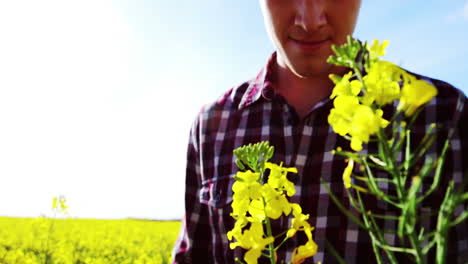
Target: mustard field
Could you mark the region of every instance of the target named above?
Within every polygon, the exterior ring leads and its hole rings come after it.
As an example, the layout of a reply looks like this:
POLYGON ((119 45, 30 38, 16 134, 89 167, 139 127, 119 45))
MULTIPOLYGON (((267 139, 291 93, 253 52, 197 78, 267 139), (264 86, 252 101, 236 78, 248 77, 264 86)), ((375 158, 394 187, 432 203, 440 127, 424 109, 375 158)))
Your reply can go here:
POLYGON ((36 218, 16 218, 0 217, 0 264, 110 264, 157 264, 170 262, 171 251, 179 232, 180 222, 172 221, 116 220, 68 219, 36 218))

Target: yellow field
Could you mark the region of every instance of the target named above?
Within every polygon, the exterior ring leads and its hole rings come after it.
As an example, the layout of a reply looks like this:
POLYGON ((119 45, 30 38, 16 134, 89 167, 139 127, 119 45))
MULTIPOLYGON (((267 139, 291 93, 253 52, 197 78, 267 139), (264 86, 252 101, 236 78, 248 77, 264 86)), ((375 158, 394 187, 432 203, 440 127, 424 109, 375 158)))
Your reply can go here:
POLYGON ((180 222, 151 221, 135 220, 103 220, 31 218, 14 218, 0 217, 0 264, 99 264, 156 264, 169 262, 171 251, 176 239, 180 226, 180 222))

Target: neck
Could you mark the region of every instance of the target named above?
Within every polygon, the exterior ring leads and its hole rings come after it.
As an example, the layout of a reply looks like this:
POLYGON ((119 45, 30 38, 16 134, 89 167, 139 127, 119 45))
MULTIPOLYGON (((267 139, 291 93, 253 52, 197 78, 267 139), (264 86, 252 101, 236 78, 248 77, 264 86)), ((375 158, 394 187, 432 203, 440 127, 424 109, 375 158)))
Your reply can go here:
POLYGON ((333 87, 333 82, 328 78, 329 73, 341 74, 344 69, 331 69, 330 71, 323 74, 309 77, 302 77, 298 76, 286 67, 281 67, 277 62, 276 67, 276 75, 277 79, 276 86, 276 91, 284 97, 290 105, 294 108, 301 119, 303 119, 313 107, 323 99, 331 94, 331 91, 333 87))

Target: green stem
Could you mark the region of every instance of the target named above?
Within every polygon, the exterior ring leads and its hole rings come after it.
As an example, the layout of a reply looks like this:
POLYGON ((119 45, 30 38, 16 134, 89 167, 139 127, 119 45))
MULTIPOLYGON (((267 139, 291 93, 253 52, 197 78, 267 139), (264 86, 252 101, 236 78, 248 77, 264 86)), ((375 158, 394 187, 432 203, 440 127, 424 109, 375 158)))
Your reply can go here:
POLYGON ((409 122, 407 123, 407 127, 411 127, 416 120, 419 115, 423 110, 426 107, 424 106, 422 107, 421 107, 414 112, 409 122))
POLYGON ((364 81, 363 82, 363 78, 359 68, 358 69, 357 65, 354 64, 353 70, 354 70, 356 75, 358 79, 362 84, 363 85, 363 89, 367 91, 367 88, 364 81))
MULTIPOLYGON (((388 246, 383 235, 382 234, 380 229, 373 218, 371 212, 363 214, 363 218, 366 224, 371 231, 370 234, 373 242, 372 244, 374 252, 377 258, 381 258, 379 254, 377 246, 383 249, 389 258, 391 263, 397 264, 397 261, 392 251, 395 251, 401 249, 394 247, 388 246)), ((359 193, 357 194, 359 202, 364 210, 365 210, 364 204, 361 197, 359 193)), ((383 263, 381 259, 380 260, 379 263, 383 263)))
MULTIPOLYGON (((362 214, 363 218, 365 224, 367 229, 369 230, 369 234, 371 238, 372 242, 372 246, 374 254, 378 264, 382 264, 383 262, 381 255, 377 246, 376 245, 378 239, 375 236, 366 214, 362 214)), ((358 196, 359 202, 360 202, 362 207, 364 208, 364 206, 360 197, 359 193, 358 192, 358 196)))
POLYGON ((410 243, 414 250, 414 255, 416 258, 416 263, 420 264, 424 264, 425 262, 422 250, 419 242, 415 236, 414 229, 412 229, 412 232, 410 232, 408 237, 410 241, 410 243))
MULTIPOLYGON (((396 252, 410 254, 414 255, 416 254, 414 249, 409 248, 405 248, 392 246, 385 244, 378 240, 376 240, 376 245, 383 249, 388 253, 396 252)), ((395 258, 392 262, 393 263, 398 263, 395 258)))
POLYGON ((381 258, 380 253, 376 243, 374 242, 377 240, 371 232, 370 236, 371 234, 372 241, 375 243, 372 243, 372 246, 374 253, 375 256, 378 264, 382 264, 383 263, 382 256, 381 258))
POLYGON ((422 250, 422 251, 424 255, 428 253, 431 248, 433 247, 436 242, 436 239, 434 238, 432 238, 428 243, 422 250))
POLYGON ((389 121, 389 124, 393 124, 398 117, 405 111, 401 110, 397 110, 395 114, 394 112, 394 114, 389 121))
POLYGON ((288 238, 286 235, 285 237, 279 245, 274 248, 275 252, 276 251, 288 240, 288 238))
POLYGON ((460 201, 463 201, 468 200, 468 191, 466 194, 465 192, 462 196, 461 194, 460 201))
MULTIPOLYGON (((381 182, 394 184, 394 181, 390 179, 384 178, 380 178, 374 177, 373 181, 374 180, 376 182, 381 182)), ((368 178, 363 177, 359 177, 355 176, 354 178, 358 180, 364 181, 365 182, 369 181, 368 178)))
POLYGON ((444 144, 441 154, 438 158, 437 163, 437 165, 433 181, 428 191, 424 193, 424 195, 418 199, 418 203, 422 201, 427 197, 433 192, 436 190, 439 185, 442 168, 443 165, 445 160, 445 156, 447 151, 450 144, 448 139, 447 139, 444 144))
POLYGON ((453 197, 454 182, 451 181, 446 191, 444 199, 440 207, 437 223, 437 231, 435 239, 436 239, 436 263, 439 264, 445 263, 447 247, 447 240, 449 228, 449 220, 454 210, 453 197))
POLYGON ((409 173, 411 157, 410 148, 410 130, 406 130, 405 128, 406 145, 405 150, 405 157, 403 175, 403 181, 405 184, 408 175, 409 173))
POLYGON ((410 167, 413 167, 424 155, 427 151, 430 146, 432 146, 436 139, 437 135, 438 134, 433 134, 432 132, 436 125, 432 124, 426 132, 424 137, 423 138, 420 142, 416 149, 413 153, 411 160, 410 167))
POLYGON ((327 241, 329 240, 325 240, 325 245, 327 250, 335 257, 336 261, 340 264, 346 264, 345 260, 342 258, 330 242, 327 241))
POLYGON ((275 239, 275 240, 283 235, 284 235, 289 231, 287 230, 284 231, 274 237, 275 239))
MULTIPOLYGON (((404 131, 400 131, 400 138, 396 141, 392 142, 391 149, 394 152, 399 152, 403 144, 406 140, 406 135, 407 137, 406 130, 407 129, 401 129, 404 131)), ((395 125, 395 128, 402 127, 400 122, 398 125, 395 125)), ((394 135, 393 138, 395 138, 396 131, 392 134, 394 135)), ((398 115, 402 112, 399 112, 395 115, 398 115)), ((394 121, 388 121, 391 123, 394 121)))
POLYGON ((347 209, 344 206, 331 191, 329 187, 327 185, 323 180, 321 177, 320 182, 321 180, 321 185, 326 189, 331 198, 334 202, 337 207, 351 220, 361 228, 367 231, 369 231, 368 230, 364 224, 354 215, 347 209))
POLYGON ((428 240, 435 236, 437 233, 437 231, 433 231, 429 233, 424 235, 424 237, 420 240, 423 241, 428 240))
POLYGON ((238 258, 235 258, 235 263, 238 264, 245 264, 243 261, 238 258))
MULTIPOLYGON (((376 195, 376 196, 382 199, 388 203, 398 208, 401 208, 401 205, 391 200, 389 196, 384 193, 378 186, 374 179, 375 179, 371 170, 369 166, 368 167, 368 162, 365 160, 363 160, 363 164, 365 165, 366 172, 368 176, 369 180, 369 184, 368 185, 372 192, 373 191, 376 195)), ((397 188, 398 190, 398 185, 397 188)))
POLYGON ((395 164, 393 152, 391 153, 383 130, 380 130, 378 135, 383 152, 383 156, 382 158, 386 160, 396 185, 396 189, 399 200, 398 204, 403 206, 403 217, 399 221, 399 226, 401 227, 401 231, 405 230, 411 245, 413 251, 405 250, 408 252, 412 252, 416 259, 416 263, 424 263, 424 260, 420 243, 415 236, 415 230, 414 226, 416 222, 416 216, 413 210, 410 212, 408 206, 412 206, 411 209, 415 209, 416 203, 416 190, 409 189, 414 192, 409 198, 405 187, 406 178, 409 172, 409 168, 411 168, 411 163, 408 159, 410 158, 410 141, 409 130, 406 131, 406 144, 405 153, 404 172, 402 176, 399 171, 399 170, 395 164), (407 201, 412 198, 413 202, 407 201), (408 225, 408 220, 411 224, 408 225))
POLYGON ((420 142, 416 149, 413 153, 415 154, 422 153, 422 154, 425 152, 422 152, 423 148, 423 147, 432 142, 433 142, 433 138, 437 135, 432 134, 432 132, 436 125, 432 124, 425 133, 424 137, 423 138, 420 142))
POLYGON ((456 218, 451 224, 450 222, 450 227, 456 226, 457 225, 461 223, 467 219, 468 219, 468 211, 464 211, 461 215, 456 218))
POLYGON ((392 176, 395 180, 397 193, 398 196, 401 200, 401 197, 405 197, 404 185, 401 178, 399 173, 396 169, 396 167, 394 161, 394 155, 392 155, 388 142, 383 129, 380 129, 377 134, 377 135, 379 139, 379 144, 381 147, 383 151, 381 159, 385 160, 384 161, 388 166, 388 170, 392 176))
MULTIPOLYGON (((348 193, 349 200, 351 204, 360 214, 364 214, 366 213, 363 209, 359 207, 351 193, 348 189, 346 189, 347 195, 348 193)), ((377 214, 373 214, 373 215, 375 218, 391 220, 397 220, 400 218, 397 216, 390 216, 377 214)))
MULTIPOLYGON (((272 264, 276 264, 275 256, 274 253, 275 253, 274 242, 268 244, 268 248, 270 263, 272 264)), ((269 237, 273 237, 272 232, 270 220, 267 216, 265 219, 265 223, 267 231, 267 236, 269 237)))

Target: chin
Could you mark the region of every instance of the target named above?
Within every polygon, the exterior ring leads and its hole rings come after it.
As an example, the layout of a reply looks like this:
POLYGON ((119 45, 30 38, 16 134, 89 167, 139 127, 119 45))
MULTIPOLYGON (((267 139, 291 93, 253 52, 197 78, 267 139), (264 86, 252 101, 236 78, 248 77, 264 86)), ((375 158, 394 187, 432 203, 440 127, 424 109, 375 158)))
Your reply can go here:
POLYGON ((319 77, 328 76, 329 72, 330 74, 333 66, 329 64, 323 64, 321 65, 307 65, 300 67, 292 67, 294 73, 300 77, 303 78, 314 78, 319 77))

